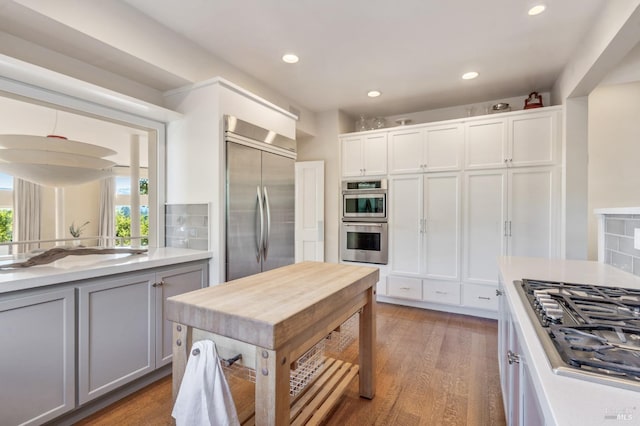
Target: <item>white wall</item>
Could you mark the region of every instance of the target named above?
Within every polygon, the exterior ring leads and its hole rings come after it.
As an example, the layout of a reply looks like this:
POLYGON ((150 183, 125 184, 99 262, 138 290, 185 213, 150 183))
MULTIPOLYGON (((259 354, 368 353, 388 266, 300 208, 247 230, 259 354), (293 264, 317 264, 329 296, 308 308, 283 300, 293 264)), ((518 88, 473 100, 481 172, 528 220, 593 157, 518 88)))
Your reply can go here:
POLYGON ((341 218, 340 213, 341 182, 340 173, 339 144, 338 137, 341 133, 352 131, 354 122, 351 117, 337 110, 316 114, 317 136, 313 138, 305 138, 298 141, 298 161, 304 161, 325 160, 325 262, 339 262, 339 230, 341 218))
POLYGON ((597 260, 597 224, 593 212, 595 208, 640 206, 640 82, 626 84, 598 87, 589 95, 589 155, 588 178, 589 259, 597 260))

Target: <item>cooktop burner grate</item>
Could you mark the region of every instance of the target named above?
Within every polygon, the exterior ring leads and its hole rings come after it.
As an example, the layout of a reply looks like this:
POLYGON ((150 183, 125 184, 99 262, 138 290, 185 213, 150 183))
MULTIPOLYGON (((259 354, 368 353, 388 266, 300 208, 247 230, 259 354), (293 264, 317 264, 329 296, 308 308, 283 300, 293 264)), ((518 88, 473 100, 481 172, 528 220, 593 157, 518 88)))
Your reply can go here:
POLYGON ((558 374, 568 375, 628 388, 640 391, 640 290, 558 282, 524 279, 516 282, 516 287, 527 308, 529 315, 534 319, 534 325, 554 370, 558 374))

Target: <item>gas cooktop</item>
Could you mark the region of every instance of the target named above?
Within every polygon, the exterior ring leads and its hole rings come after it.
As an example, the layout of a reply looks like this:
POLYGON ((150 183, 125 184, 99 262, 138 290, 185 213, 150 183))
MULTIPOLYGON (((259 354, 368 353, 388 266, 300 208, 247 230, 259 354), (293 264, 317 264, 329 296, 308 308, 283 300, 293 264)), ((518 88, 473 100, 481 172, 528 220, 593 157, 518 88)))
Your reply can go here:
POLYGON ((640 391, 640 290, 526 279, 514 283, 525 305, 555 373, 640 391))

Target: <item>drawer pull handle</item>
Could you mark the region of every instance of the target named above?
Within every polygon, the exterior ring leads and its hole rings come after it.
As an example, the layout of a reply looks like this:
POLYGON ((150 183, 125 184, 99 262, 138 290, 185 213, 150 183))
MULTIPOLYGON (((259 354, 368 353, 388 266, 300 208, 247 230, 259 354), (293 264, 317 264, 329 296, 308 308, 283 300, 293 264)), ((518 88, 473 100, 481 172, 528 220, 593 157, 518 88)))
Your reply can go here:
POLYGON ((400 290, 410 290, 410 288, 408 287, 400 287, 400 290))
POLYGON ((447 292, 439 291, 435 291, 436 294, 445 295, 449 293, 447 292))
POLYGON ((478 299, 485 300, 491 300, 491 298, 489 297, 478 296, 478 299))

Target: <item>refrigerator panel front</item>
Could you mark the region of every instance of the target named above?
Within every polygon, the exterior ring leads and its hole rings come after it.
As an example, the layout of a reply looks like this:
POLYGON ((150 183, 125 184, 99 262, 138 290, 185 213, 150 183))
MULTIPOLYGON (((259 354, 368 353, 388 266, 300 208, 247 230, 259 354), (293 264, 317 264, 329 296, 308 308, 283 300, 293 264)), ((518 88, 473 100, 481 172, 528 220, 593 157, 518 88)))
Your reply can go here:
POLYGON ((226 211, 226 281, 235 279, 261 272, 262 266, 259 248, 261 227, 265 225, 261 220, 261 212, 265 212, 258 204, 263 202, 261 175, 261 151, 241 145, 227 142, 226 211))
POLYGON ((263 266, 263 271, 269 270, 294 263, 295 204, 294 200, 295 190, 295 160, 267 152, 262 152, 262 181, 265 200, 265 217, 271 220, 267 224, 268 232, 266 236, 263 266))

